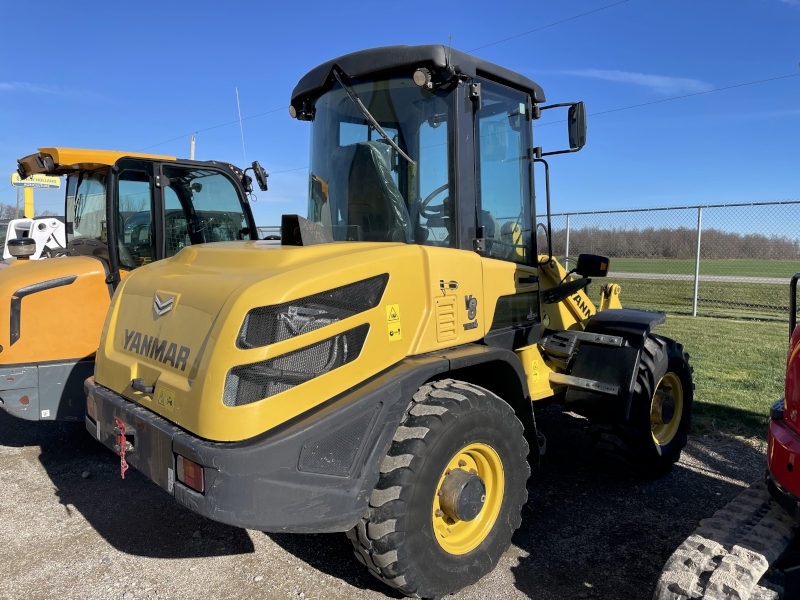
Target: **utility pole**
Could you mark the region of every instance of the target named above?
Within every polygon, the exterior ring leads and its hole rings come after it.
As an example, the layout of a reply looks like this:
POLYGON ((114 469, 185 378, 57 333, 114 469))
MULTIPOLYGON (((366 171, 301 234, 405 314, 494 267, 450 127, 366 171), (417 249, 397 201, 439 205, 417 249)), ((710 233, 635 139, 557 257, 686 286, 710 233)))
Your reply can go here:
POLYGON ((20 195, 19 191, 19 187, 17 187, 16 190, 16 204, 15 215, 15 219, 19 219, 19 202, 20 200, 19 195, 20 195))
POLYGON ((195 135, 191 135, 190 150, 190 160, 194 160, 195 158, 195 135))

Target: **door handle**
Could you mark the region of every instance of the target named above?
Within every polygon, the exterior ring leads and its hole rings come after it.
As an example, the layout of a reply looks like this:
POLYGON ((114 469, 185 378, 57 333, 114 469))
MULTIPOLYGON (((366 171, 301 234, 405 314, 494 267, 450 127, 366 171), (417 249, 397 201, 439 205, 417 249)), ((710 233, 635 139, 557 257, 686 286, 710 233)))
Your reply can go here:
POLYGON ((524 277, 520 277, 517 281, 521 284, 533 284, 538 282, 539 281, 539 277, 535 275, 529 275, 531 276, 524 277))

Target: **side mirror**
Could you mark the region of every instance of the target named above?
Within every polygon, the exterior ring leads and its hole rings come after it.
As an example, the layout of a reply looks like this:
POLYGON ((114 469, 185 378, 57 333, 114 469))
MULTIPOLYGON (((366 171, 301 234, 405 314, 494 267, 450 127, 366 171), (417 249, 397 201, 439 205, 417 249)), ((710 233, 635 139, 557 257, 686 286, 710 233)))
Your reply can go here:
POLYGON ((252 166, 255 178, 261 191, 268 191, 267 179, 269 175, 268 174, 258 161, 253 161, 252 166))
POLYGON ((577 264, 574 271, 585 278, 598 277, 604 277, 608 274, 610 263, 610 259, 606 257, 592 254, 579 254, 577 264))
POLYGON ((533 148, 536 160, 544 156, 570 153, 579 151, 585 145, 587 129, 585 104, 583 101, 574 103, 562 103, 539 107, 535 107, 534 114, 541 114, 542 111, 555 108, 568 107, 568 116, 567 120, 568 126, 569 146, 570 150, 561 150, 546 152, 541 152, 541 147, 533 148))
POLYGON ((587 129, 586 118, 585 103, 581 101, 572 105, 569 109, 568 114, 568 120, 569 142, 570 148, 574 150, 579 150, 585 145, 587 129))

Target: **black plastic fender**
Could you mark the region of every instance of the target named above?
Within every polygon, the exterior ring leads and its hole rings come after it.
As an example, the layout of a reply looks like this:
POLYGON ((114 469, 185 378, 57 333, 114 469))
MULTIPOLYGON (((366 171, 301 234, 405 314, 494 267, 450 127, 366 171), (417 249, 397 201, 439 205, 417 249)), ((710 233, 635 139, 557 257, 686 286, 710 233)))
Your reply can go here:
POLYGON ((591 419, 613 420, 617 422, 628 420, 641 351, 647 337, 654 327, 665 322, 666 317, 663 313, 626 309, 608 309, 597 313, 589 319, 585 331, 612 336, 621 336, 624 341, 622 347, 614 347, 581 340, 570 375, 620 387, 617 397, 584 389, 570 388, 566 394, 565 403, 566 409, 591 419))

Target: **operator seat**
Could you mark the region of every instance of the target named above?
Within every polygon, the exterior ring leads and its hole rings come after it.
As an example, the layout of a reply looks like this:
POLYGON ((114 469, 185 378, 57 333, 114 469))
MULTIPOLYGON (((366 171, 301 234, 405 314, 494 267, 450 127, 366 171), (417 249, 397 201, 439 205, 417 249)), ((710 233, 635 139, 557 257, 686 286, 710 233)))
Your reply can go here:
POLYGON ((333 221, 340 215, 346 226, 359 226, 365 241, 411 242, 411 220, 404 200, 392 178, 389 166, 392 148, 382 141, 362 142, 338 148, 333 153, 334 176, 330 186, 333 221))

